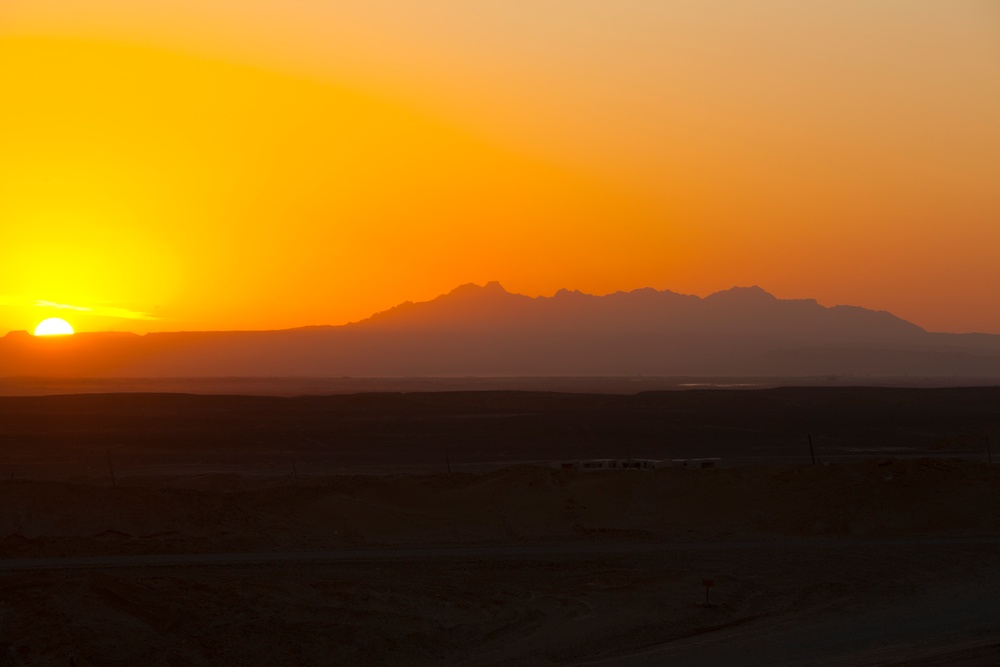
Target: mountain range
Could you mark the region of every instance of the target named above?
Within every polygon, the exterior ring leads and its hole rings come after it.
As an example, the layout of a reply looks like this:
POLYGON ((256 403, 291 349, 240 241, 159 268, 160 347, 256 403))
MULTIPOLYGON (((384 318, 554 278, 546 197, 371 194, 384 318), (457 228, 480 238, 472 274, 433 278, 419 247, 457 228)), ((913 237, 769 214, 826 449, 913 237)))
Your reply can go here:
POLYGON ((530 297, 508 292, 498 283, 463 285, 431 301, 402 304, 361 321, 339 326, 316 326, 276 331, 180 332, 140 334, 82 333, 72 336, 38 338, 20 330, 0 338, 0 377, 213 377, 626 376, 702 376, 809 377, 835 375, 882 377, 1000 377, 1000 335, 930 333, 889 313, 850 306, 825 307, 812 300, 780 300, 758 287, 737 287, 702 298, 649 288, 598 296, 563 289, 551 297, 530 297))

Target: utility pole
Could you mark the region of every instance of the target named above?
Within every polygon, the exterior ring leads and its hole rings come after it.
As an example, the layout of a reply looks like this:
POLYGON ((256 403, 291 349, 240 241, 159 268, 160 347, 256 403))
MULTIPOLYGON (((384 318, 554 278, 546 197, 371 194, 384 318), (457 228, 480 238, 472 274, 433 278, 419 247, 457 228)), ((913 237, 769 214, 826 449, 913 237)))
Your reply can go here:
POLYGON ((816 458, 812 438, 810 433, 807 437, 808 437, 809 444, 811 457, 812 461, 812 465, 816 465, 816 458))
POLYGON ((109 467, 113 488, 117 486, 115 473, 112 460, 109 449, 106 450, 109 467))

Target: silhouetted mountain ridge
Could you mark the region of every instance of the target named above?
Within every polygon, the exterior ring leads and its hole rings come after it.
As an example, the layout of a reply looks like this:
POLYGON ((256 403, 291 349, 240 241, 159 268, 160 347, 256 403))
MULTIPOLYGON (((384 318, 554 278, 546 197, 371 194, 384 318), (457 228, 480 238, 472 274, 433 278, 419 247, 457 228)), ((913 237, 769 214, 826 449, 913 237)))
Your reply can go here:
POLYGON ((735 328, 745 334, 769 334, 795 339, 805 334, 832 341, 885 339, 926 334, 924 330, 889 313, 850 306, 823 307, 814 300, 780 300, 759 287, 735 287, 703 298, 647 288, 601 296, 588 295, 577 291, 560 290, 551 297, 529 297, 508 292, 496 281, 482 287, 472 284, 464 285, 431 301, 420 303, 407 302, 352 325, 368 328, 406 328, 418 330, 462 330, 499 327, 545 331, 643 333, 694 333, 715 334, 735 328))
POLYGON ((889 313, 852 306, 825 307, 810 299, 780 300, 757 286, 733 288, 702 297, 649 288, 598 296, 563 289, 548 297, 531 297, 506 291, 497 281, 481 286, 468 283, 427 302, 407 302, 348 325, 305 327, 281 331, 156 333, 143 336, 127 334, 84 334, 56 339, 41 339, 15 332, 0 340, 0 375, 92 377, 225 376, 598 376, 602 375, 803 376, 831 375, 1000 377, 1000 336, 934 334, 889 313))

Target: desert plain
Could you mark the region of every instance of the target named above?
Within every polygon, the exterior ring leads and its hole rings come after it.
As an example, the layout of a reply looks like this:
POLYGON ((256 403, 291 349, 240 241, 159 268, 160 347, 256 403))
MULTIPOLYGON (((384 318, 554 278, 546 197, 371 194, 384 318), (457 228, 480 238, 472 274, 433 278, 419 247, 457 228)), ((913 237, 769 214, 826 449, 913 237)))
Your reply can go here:
POLYGON ((1000 467, 993 460, 1000 415, 1000 389, 794 388, 758 390, 665 391, 615 395, 510 391, 391 393, 289 397, 133 393, 0 398, 0 664, 21 665, 423 665, 991 665, 1000 663, 1000 467), (597 458, 660 461, 656 469, 581 471, 566 464, 597 458), (713 459, 712 469, 682 464, 691 458, 713 459))

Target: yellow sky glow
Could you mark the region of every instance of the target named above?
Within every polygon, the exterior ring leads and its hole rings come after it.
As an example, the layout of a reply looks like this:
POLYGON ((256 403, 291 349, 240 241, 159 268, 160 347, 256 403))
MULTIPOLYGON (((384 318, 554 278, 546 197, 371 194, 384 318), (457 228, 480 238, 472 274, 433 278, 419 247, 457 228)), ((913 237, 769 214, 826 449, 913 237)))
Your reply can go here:
POLYGON ((502 1, 232 2, 17 0, 0 9, 0 331, 24 329, 70 305, 76 330, 270 329, 356 320, 405 300, 427 300, 461 283, 500 280, 510 291, 548 295, 562 287, 598 293, 649 286, 705 295, 738 284, 758 284, 777 295, 885 309, 933 330, 999 332, 1000 229, 1000 11, 990 2, 817 2, 502 1))

